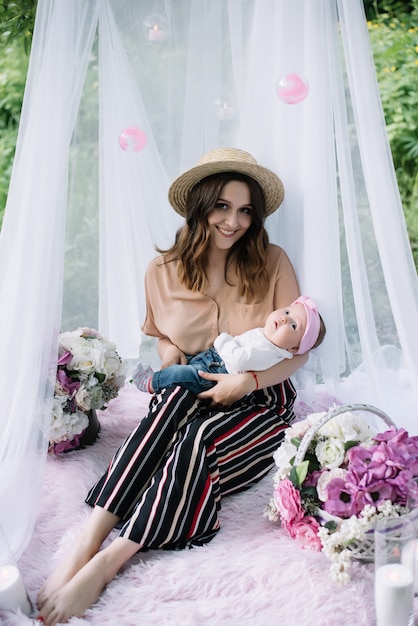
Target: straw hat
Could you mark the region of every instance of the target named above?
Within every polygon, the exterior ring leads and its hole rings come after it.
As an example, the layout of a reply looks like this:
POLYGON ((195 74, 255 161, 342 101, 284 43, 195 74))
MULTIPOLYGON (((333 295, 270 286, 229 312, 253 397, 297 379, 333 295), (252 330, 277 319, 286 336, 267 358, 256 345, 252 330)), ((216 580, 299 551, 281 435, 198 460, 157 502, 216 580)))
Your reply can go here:
POLYGON ((196 166, 188 170, 175 179, 169 189, 168 196, 170 204, 184 218, 186 214, 186 201, 190 190, 202 179, 213 174, 227 172, 235 172, 247 175, 258 182, 264 194, 266 206, 266 217, 271 214, 279 207, 283 200, 284 194, 283 184, 276 174, 264 167, 259 165, 252 155, 242 150, 233 148, 221 148, 209 152, 200 158, 196 166))

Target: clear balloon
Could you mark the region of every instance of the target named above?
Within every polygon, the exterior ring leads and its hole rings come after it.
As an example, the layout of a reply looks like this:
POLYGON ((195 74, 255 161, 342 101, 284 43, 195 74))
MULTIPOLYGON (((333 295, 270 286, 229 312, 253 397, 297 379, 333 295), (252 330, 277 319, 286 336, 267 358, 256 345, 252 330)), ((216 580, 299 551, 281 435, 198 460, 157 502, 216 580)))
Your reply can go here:
POLYGON ((279 79, 276 86, 276 92, 279 99, 288 104, 296 104, 302 101, 307 97, 309 90, 309 85, 307 80, 299 75, 294 73, 289 73, 279 79))
POLYGON ((126 151, 128 148, 132 148, 135 152, 139 152, 143 150, 147 142, 147 137, 144 131, 138 127, 132 126, 124 129, 121 133, 119 137, 119 144, 122 149, 126 151))
POLYGON ((169 31, 169 27, 167 19, 164 15, 150 15, 145 19, 144 24, 144 28, 146 37, 149 41, 154 42, 160 42, 167 38, 169 31))
POLYGON ((234 118, 236 111, 234 106, 232 106, 231 102, 224 98, 219 98, 215 100, 215 104, 217 113, 218 120, 229 120, 234 118))

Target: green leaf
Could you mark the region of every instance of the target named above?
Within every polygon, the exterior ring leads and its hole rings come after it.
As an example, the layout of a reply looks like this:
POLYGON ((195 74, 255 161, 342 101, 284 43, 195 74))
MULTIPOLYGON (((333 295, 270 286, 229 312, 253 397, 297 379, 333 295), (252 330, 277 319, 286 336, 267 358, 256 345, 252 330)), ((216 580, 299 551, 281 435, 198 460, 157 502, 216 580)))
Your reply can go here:
POLYGON ((304 487, 301 489, 301 493, 302 497, 311 499, 312 501, 316 501, 318 496, 317 495, 317 491, 316 487, 312 486, 306 486, 308 487, 304 487))
POLYGON ((309 462, 304 460, 300 465, 292 468, 289 477, 292 483, 296 488, 300 489, 302 484, 305 479, 308 472, 309 462))
POLYGON ((335 521, 329 521, 324 524, 325 529, 326 528, 331 532, 337 531, 338 525, 335 521))
POLYGON ((347 441, 344 446, 345 451, 349 450, 349 449, 358 445, 359 445, 359 441, 349 440, 351 441, 347 441))

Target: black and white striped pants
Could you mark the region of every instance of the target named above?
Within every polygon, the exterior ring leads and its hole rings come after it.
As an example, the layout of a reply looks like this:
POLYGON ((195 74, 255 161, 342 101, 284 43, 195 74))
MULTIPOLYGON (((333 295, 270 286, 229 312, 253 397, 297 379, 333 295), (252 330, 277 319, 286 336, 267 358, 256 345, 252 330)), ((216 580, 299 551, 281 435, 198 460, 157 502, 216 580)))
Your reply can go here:
POLYGON ((222 496, 242 490, 261 479, 273 466, 273 454, 294 418, 293 407, 296 393, 290 380, 281 384, 254 392, 223 411, 210 409, 188 390, 179 386, 167 388, 152 397, 148 414, 121 446, 112 460, 106 473, 89 492, 85 502, 93 506, 97 505, 115 514, 125 522, 119 534, 139 544, 139 548, 179 548, 209 541, 219 528, 218 512, 222 496))

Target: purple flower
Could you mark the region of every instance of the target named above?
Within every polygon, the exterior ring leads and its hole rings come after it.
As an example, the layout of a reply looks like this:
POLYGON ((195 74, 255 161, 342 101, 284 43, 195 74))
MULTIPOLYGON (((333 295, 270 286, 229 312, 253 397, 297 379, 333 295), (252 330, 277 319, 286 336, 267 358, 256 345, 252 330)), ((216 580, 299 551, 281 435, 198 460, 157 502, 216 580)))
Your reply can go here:
POLYGON ((311 473, 307 475, 305 480, 303 484, 304 487, 311 486, 312 486, 316 487, 319 478, 324 472, 324 470, 316 470, 311 473))
POLYGON ((324 509, 332 515, 347 518, 358 513, 355 498, 356 489, 353 490, 353 485, 342 478, 336 477, 329 482, 327 488, 328 498, 324 505, 324 509))
MULTIPOLYGON (((354 495, 354 499, 356 514, 358 515, 365 505, 378 506, 386 500, 396 501, 395 500, 396 489, 390 484, 384 481, 376 481, 369 484, 358 484, 354 495)), ((355 485, 351 483, 351 488, 355 489, 355 485)))
POLYGON ((67 391, 70 396, 74 390, 75 391, 80 385, 80 382, 71 378, 66 374, 65 370, 59 369, 58 368, 56 377, 59 383, 63 389, 67 391))
POLYGON ((382 480, 392 478, 396 476, 398 472, 398 467, 391 450, 385 443, 383 443, 365 448, 358 446, 351 448, 348 453, 349 468, 351 472, 360 478, 367 473, 367 481, 370 482, 374 480, 382 480))
POLYGON ((408 499, 411 481, 412 476, 410 470, 401 470, 397 476, 393 479, 389 479, 387 483, 391 484, 395 491, 395 493, 393 497, 393 501, 401 505, 406 505, 408 499))
POLYGON ((407 469, 414 475, 418 475, 418 436, 409 436, 406 430, 402 428, 396 430, 393 426, 390 430, 377 434, 374 439, 378 443, 382 442, 386 443, 393 456, 397 461, 399 468, 403 469, 407 469))
POLYGON ((59 357, 58 362, 58 366, 68 364, 71 360, 73 356, 71 352, 70 351, 66 351, 59 357))

